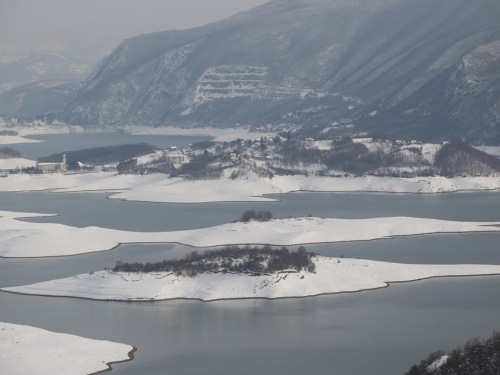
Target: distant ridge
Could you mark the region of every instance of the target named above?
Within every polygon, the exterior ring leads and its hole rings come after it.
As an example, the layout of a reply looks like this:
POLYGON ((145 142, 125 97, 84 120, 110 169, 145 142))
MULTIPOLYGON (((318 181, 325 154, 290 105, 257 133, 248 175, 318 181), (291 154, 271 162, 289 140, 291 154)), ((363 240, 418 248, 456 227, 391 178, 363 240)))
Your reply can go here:
POLYGON ((193 29, 169 31, 144 35, 123 41, 113 53, 101 61, 77 95, 66 103, 60 113, 62 119, 73 124, 136 124, 188 126, 207 125, 228 127, 237 124, 287 124, 309 126, 318 125, 318 131, 341 119, 353 122, 357 130, 377 131, 436 140, 456 136, 481 143, 500 143, 499 53, 500 49, 500 2, 496 0, 349 0, 276 0, 219 22, 193 29), (490 68, 481 69, 484 60, 490 68))

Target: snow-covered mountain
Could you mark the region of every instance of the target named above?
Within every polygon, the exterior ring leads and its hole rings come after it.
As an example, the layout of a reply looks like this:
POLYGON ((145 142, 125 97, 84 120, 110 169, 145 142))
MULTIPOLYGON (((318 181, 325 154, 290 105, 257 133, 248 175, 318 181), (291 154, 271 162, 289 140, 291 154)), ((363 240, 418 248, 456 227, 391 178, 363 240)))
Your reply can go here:
MULTIPOLYGON (((104 58, 87 80, 83 88, 64 108, 61 114, 62 119, 75 124, 112 124, 135 123, 155 125, 199 125, 232 126, 236 123, 245 124, 283 123, 326 126, 339 119, 351 119, 362 130, 405 131, 420 126, 432 108, 420 107, 403 128, 399 122, 385 128, 388 117, 383 114, 414 100, 415 96, 433 86, 431 93, 436 96, 429 105, 452 100, 457 110, 445 112, 444 117, 454 126, 456 117, 469 129, 469 121, 464 120, 460 112, 472 91, 465 90, 461 95, 454 89, 468 84, 470 68, 459 68, 465 62, 494 56, 479 50, 491 48, 500 37, 500 3, 496 0, 440 0, 276 0, 219 22, 195 29, 169 31, 138 36, 124 41, 108 57, 104 58), (449 77, 448 89, 440 92, 438 88, 444 77, 449 77)), ((485 115, 474 125, 485 137, 497 132, 498 115, 485 115), (492 131, 481 131, 486 126, 492 131)), ((434 128, 442 125, 430 121, 424 133, 429 138, 435 138, 434 128)), ((481 75, 483 89, 488 86, 495 74, 481 75)), ((499 106, 492 97, 486 106, 491 114, 499 106)), ((458 124, 456 129, 448 127, 446 132, 469 135, 458 124)))
MULTIPOLYGON (((29 83, 48 80, 85 80, 100 60, 111 52, 124 39, 143 33, 161 30, 165 29, 165 24, 137 22, 138 23, 107 21, 109 22, 86 22, 57 27, 46 24, 41 30, 34 28, 29 23, 23 32, 10 31, 0 34, 0 92, 4 92, 10 89, 29 83)), ((9 29, 5 24, 3 29, 9 29)))
POLYGON ((401 135, 420 138, 436 137, 443 138, 450 134, 480 144, 500 144, 500 41, 497 40, 472 49, 466 53, 453 65, 393 108, 378 113, 377 119, 365 118, 360 122, 367 126, 379 126, 383 130, 395 132, 401 135), (385 124, 381 125, 382 120, 385 124))

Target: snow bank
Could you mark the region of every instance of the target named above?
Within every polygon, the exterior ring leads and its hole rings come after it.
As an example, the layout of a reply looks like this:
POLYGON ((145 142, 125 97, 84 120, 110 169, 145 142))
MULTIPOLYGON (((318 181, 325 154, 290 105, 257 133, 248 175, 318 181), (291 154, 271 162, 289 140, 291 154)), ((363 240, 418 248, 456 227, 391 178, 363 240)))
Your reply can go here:
POLYGON ((231 201, 270 201, 263 195, 286 193, 294 191, 350 192, 422 193, 435 193, 454 192, 464 190, 492 190, 500 188, 500 177, 482 177, 450 178, 440 177, 403 178, 377 177, 372 176, 344 178, 304 176, 276 176, 272 179, 259 177, 250 175, 244 178, 196 181, 177 178, 167 179, 151 185, 144 184, 136 188, 113 195, 109 198, 136 201, 143 201, 173 203, 189 203, 231 201))
POLYGON ((0 322, 0 373, 7 375, 30 375, 34 374, 41 375, 49 374, 72 375, 84 375, 98 372, 109 368, 108 363, 126 361, 132 359, 129 355, 135 350, 132 346, 105 341, 87 339, 72 335, 56 333, 28 326, 4 323, 0 322))
POLYGON ((0 170, 15 170, 16 168, 23 169, 21 168, 35 167, 36 165, 36 161, 31 160, 22 158, 12 158, 8 159, 0 159, 0 170))
POLYGON ((137 165, 142 165, 151 163, 158 160, 162 157, 165 156, 165 152, 162 150, 158 150, 153 153, 133 158, 137 160, 137 165))
POLYGON ((355 138, 351 140, 355 143, 359 143, 364 145, 367 147, 368 151, 373 152, 380 150, 385 152, 389 152, 391 150, 392 146, 392 142, 390 141, 373 140, 372 138, 355 138))
POLYGON ((448 355, 443 355, 426 368, 429 373, 433 372, 433 371, 437 370, 441 367, 448 361, 449 357, 448 355))
POLYGON ((243 201, 271 201, 275 200, 264 196, 270 194, 278 194, 299 191, 343 192, 427 193, 441 193, 468 190, 491 190, 500 189, 500 177, 467 177, 451 178, 439 177, 397 178, 368 176, 364 177, 344 177, 340 178, 308 176, 276 176, 272 179, 259 177, 253 172, 233 180, 228 177, 218 180, 185 180, 181 178, 170 178, 164 174, 142 175, 119 175, 113 172, 98 172, 94 173, 50 174, 36 175, 14 174, 0 179, 0 191, 29 191, 48 190, 58 192, 101 191, 121 191, 109 198, 116 199, 139 201, 174 203, 226 202, 243 201))
POLYGON ((365 145, 370 152, 374 152, 380 150, 387 153, 392 151, 390 150, 397 150, 401 151, 406 150, 412 148, 416 148, 421 150, 423 156, 430 165, 434 163, 436 153, 442 148, 442 144, 424 143, 413 143, 402 145, 388 141, 378 140, 374 140, 371 138, 354 138, 353 141, 355 143, 360 143, 365 145))
POLYGON ((498 146, 473 146, 476 148, 491 155, 499 157, 500 155, 500 147, 498 146))
POLYGON ((314 259, 316 266, 316 273, 290 271, 258 276, 250 276, 245 274, 201 273, 194 277, 186 277, 164 272, 140 274, 103 271, 24 286, 7 288, 2 290, 16 293, 55 296, 76 297, 103 300, 147 301, 180 298, 192 298, 207 301, 232 298, 270 298, 301 297, 344 292, 353 292, 384 287, 391 282, 411 281, 434 277, 500 274, 500 266, 474 265, 411 265, 352 259, 341 259, 319 256, 314 259))
POLYGON ((266 198, 262 195, 269 194, 275 194, 287 192, 287 189, 282 189, 275 181, 268 179, 204 180, 185 180, 181 178, 169 178, 149 185, 145 184, 121 193, 110 196, 111 199, 120 199, 132 201, 142 201, 172 203, 193 203, 216 202, 271 201, 276 201, 276 199, 266 198))
POLYGON ((21 143, 38 143, 43 141, 38 140, 34 140, 26 138, 19 136, 0 136, 0 145, 18 144, 21 143))
POLYGON ((108 250, 125 243, 178 243, 195 247, 212 247, 230 244, 253 244, 290 245, 332 242, 370 240, 397 236, 436 233, 479 232, 500 231, 500 223, 490 222, 459 222, 417 218, 400 217, 361 219, 356 220, 338 219, 302 218, 273 220, 269 222, 231 223, 208 228, 181 231, 163 232, 134 232, 113 230, 96 227, 79 228, 53 223, 33 223, 16 220, 15 217, 26 217, 31 214, 0 211, 0 257, 40 257, 73 255, 108 250))
POLYGON ((323 151, 327 151, 332 149, 333 147, 333 141, 331 140, 322 140, 318 141, 304 141, 303 143, 306 148, 311 149, 317 149, 323 151))
POLYGON ((69 134, 73 131, 81 132, 82 127, 76 126, 74 127, 63 124, 56 125, 40 124, 33 126, 26 126, 15 128, 18 133, 23 136, 30 135, 65 134, 69 134))
POLYGON ((71 173, 65 174, 57 173, 36 175, 18 174, 12 174, 0 179, 0 191, 33 191, 48 190, 60 192, 99 191, 112 191, 129 189, 140 186, 143 184, 150 184, 156 181, 165 179, 166 175, 148 175, 144 176, 130 175, 118 175, 113 172, 99 172, 95 173, 71 173))

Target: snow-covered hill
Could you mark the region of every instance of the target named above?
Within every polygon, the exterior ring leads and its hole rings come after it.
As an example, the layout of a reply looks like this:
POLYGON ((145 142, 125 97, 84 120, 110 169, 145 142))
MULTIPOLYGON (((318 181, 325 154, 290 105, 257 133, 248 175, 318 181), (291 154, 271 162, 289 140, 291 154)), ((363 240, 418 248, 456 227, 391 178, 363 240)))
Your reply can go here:
POLYGON ((405 137, 427 138, 429 136, 439 139, 453 136, 466 139, 476 144, 498 145, 500 141, 499 127, 500 123, 500 41, 496 40, 479 46, 468 51, 454 64, 402 101, 395 107, 378 112, 376 118, 366 117, 359 122, 361 126, 370 127, 385 121, 385 125, 378 127, 382 131, 389 131, 405 137))

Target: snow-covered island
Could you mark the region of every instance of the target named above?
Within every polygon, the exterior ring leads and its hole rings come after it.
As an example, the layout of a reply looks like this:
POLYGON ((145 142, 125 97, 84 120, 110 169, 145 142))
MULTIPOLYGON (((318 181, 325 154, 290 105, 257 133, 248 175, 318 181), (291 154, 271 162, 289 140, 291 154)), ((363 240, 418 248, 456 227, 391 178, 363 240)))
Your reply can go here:
POLYGON ((134 347, 128 345, 99 340, 94 340, 67 334, 56 333, 33 327, 0 322, 0 373, 7 375, 84 375, 96 373, 110 369, 112 363, 124 362, 133 359, 134 347))
POLYGON ((5 288, 1 290, 14 293, 49 296, 73 297, 100 300, 131 301, 151 301, 183 298, 207 301, 241 298, 266 298, 270 299, 313 296, 338 293, 354 292, 385 287, 391 282, 404 282, 436 277, 482 275, 500 274, 500 265, 422 265, 389 263, 366 260, 325 257, 304 253, 299 259, 301 263, 283 263, 283 258, 277 260, 272 256, 257 256, 252 259, 245 255, 238 258, 221 255, 204 265, 203 258, 196 255, 182 265, 173 265, 174 270, 164 265, 169 261, 143 265, 136 264, 118 265, 114 269, 133 269, 137 272, 127 272, 108 270, 24 286, 5 288), (148 269, 161 269, 158 271, 148 271, 148 269))
POLYGON ((121 244, 134 243, 177 243, 195 247, 213 247, 235 244, 267 244, 280 246, 351 241, 362 241, 418 234, 471 232, 500 232, 500 222, 467 222, 405 217, 391 217, 360 219, 338 219, 309 217, 285 219, 276 219, 266 222, 237 222, 201 229, 165 232, 135 232, 114 230, 96 227, 79 228, 53 223, 34 223, 17 220, 19 218, 49 216, 49 215, 0 211, 0 257, 41 257, 74 255, 113 249, 121 244))

